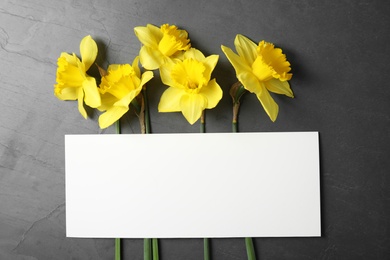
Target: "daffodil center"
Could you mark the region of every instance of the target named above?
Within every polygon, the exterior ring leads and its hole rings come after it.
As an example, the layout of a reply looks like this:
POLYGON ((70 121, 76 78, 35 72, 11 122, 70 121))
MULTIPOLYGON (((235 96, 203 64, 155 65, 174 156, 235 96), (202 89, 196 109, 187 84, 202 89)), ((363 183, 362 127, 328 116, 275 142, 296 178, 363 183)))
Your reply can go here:
POLYGON ((180 30, 174 25, 163 24, 160 29, 163 34, 163 36, 158 47, 161 52, 166 56, 171 56, 177 52, 177 51, 184 50, 188 50, 190 47, 190 41, 188 38, 188 33, 184 30, 180 30))
POLYGON ((275 73, 273 69, 270 65, 266 64, 263 58, 258 56, 252 65, 252 70, 253 72, 260 81, 267 81, 273 78, 273 74, 275 73))
POLYGON ((136 75, 135 71, 129 64, 119 65, 114 64, 109 66, 108 71, 108 75, 104 76, 100 85, 100 92, 103 94, 107 92, 119 99, 123 98, 127 94, 135 89, 139 84, 140 79, 136 75))
POLYGON ((205 79, 204 73, 206 69, 205 65, 201 62, 193 59, 186 59, 183 61, 178 62, 172 69, 171 74, 172 79, 178 87, 182 88, 189 92, 193 93, 193 92, 197 93, 207 82, 206 77, 205 79))
POLYGON ((189 89, 194 89, 198 88, 198 85, 194 82, 190 81, 192 80, 188 78, 188 85, 187 85, 189 89))

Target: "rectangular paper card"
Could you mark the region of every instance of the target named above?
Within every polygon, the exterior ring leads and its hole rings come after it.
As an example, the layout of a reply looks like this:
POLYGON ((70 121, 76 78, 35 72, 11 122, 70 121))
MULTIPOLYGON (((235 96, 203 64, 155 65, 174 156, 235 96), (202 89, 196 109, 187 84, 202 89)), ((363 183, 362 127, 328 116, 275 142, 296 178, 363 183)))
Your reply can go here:
POLYGON ((66 168, 66 231, 68 237, 143 238, 263 237, 320 236, 320 207, 319 152, 318 132, 296 132, 292 133, 247 133, 114 135, 66 135, 65 140, 66 168))

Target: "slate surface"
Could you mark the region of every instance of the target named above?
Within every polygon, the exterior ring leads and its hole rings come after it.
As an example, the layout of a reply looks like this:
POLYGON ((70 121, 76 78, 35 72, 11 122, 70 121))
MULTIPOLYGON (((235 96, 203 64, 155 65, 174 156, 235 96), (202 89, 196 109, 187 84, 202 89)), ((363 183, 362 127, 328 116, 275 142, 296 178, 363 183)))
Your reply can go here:
MULTIPOLYGON (((64 134, 114 133, 113 127, 101 132, 96 123, 98 113, 91 113, 91 119, 85 121, 78 112, 75 102, 61 102, 53 96, 57 58, 62 51, 79 53, 79 41, 90 33, 98 42, 100 50, 98 63, 105 67, 108 63, 128 63, 137 55, 140 45, 132 30, 137 25, 170 23, 176 24, 189 32, 193 45, 207 54, 220 54, 220 60, 213 74, 226 93, 235 80, 234 71, 220 49, 221 43, 232 48, 235 35, 240 32, 256 41, 264 39, 274 43, 283 49, 292 65, 294 75, 291 84, 296 98, 274 97, 280 106, 280 115, 275 123, 270 122, 254 95, 245 95, 240 113, 240 131, 247 132, 282 131, 319 131, 321 150, 322 225, 323 233, 322 238, 258 238, 254 240, 258 259, 388 259, 390 255, 389 225, 390 197, 389 179, 390 77, 388 72, 390 15, 390 5, 385 1, 353 0, 335 1, 261 1, 205 0, 115 1, 91 0, 87 1, 55 0, 1 0, 0 6, 0 259, 113 259, 114 243, 112 239, 74 239, 65 237, 64 148, 64 134)), ((152 129, 153 133, 174 133, 199 132, 199 124, 190 126, 179 113, 158 114, 157 109, 158 99, 165 88, 156 77, 149 88, 152 129)), ((202 259, 202 239, 162 239, 160 243, 161 259, 202 259)), ((231 99, 225 94, 217 108, 206 112, 207 132, 231 132, 231 99)), ((212 258, 225 260, 246 258, 243 238, 212 239, 212 258)), ((128 239, 123 242, 123 259, 142 259, 142 240, 128 239)), ((139 133, 137 117, 130 112, 123 120, 124 133, 139 133)), ((198 155, 189 155, 189 163, 200 163, 198 155)))

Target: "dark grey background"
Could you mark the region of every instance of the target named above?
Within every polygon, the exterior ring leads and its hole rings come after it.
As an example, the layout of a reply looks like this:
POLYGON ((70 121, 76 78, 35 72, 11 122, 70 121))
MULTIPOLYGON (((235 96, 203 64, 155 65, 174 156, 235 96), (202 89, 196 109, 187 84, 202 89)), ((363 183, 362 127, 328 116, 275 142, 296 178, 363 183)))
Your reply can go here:
MULTIPOLYGON (((117 1, 97 0, 82 1, 60 0, 0 0, 0 245, 0 259, 113 259, 114 247, 113 239, 74 239, 65 237, 64 146, 64 134, 79 134, 114 133, 113 127, 103 132, 98 129, 96 112, 91 113, 91 119, 85 121, 78 112, 76 102, 61 102, 53 96, 57 58, 62 51, 79 53, 79 41, 89 33, 98 41, 100 50, 98 61, 103 67, 110 63, 130 63, 137 54, 140 45, 133 32, 133 28, 140 25, 169 23, 176 24, 189 32, 193 46, 208 54, 220 54, 220 60, 213 74, 226 93, 217 108, 207 111, 207 132, 231 132, 231 100, 226 91, 235 80, 234 71, 220 49, 221 43, 232 48, 235 35, 240 32, 256 41, 264 39, 274 43, 283 49, 292 65, 293 76, 291 83, 296 99, 274 96, 280 107, 279 119, 273 124, 268 118, 254 95, 245 95, 240 113, 240 132, 291 131, 320 131, 322 218, 322 238, 258 238, 254 240, 258 259, 390 259, 389 226, 389 169, 390 89, 389 56, 390 6, 387 1, 351 0, 316 1, 306 0, 301 1, 171 0, 121 0, 117 1)), ((158 99, 165 88, 156 77, 149 86, 152 132, 157 133, 178 133, 199 132, 199 124, 190 126, 179 113, 158 114, 157 109, 158 99)), ((202 239, 161 239, 161 260, 202 259, 202 239)), ((244 243, 242 238, 212 239, 212 258, 224 260, 246 258, 244 243)), ((124 244, 124 259, 142 259, 142 239, 125 239, 124 244)), ((122 121, 125 133, 139 133, 137 118, 130 112, 122 121)), ((201 163, 201 155, 189 155, 189 163, 201 163)))

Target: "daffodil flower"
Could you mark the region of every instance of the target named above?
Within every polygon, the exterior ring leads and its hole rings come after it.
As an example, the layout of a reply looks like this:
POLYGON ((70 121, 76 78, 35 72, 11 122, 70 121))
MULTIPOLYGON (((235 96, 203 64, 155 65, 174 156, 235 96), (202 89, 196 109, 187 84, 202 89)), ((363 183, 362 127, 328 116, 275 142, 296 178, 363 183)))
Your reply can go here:
POLYGON ((168 60, 179 57, 182 53, 190 48, 190 41, 188 38, 188 33, 184 30, 179 30, 177 26, 173 25, 165 24, 159 28, 148 23, 146 27, 139 26, 134 28, 135 34, 143 45, 140 50, 140 62, 145 69, 152 70, 157 69, 168 60))
POLYGON ((123 116, 129 109, 129 105, 132 101, 140 92, 145 83, 147 83, 153 76, 153 72, 149 71, 142 73, 142 76, 138 65, 139 61, 139 57, 134 58, 133 65, 127 64, 113 64, 108 67, 107 75, 103 76, 102 79, 99 90, 101 94, 102 105, 97 108, 101 111, 106 111, 99 116, 99 125, 101 129, 106 128, 111 125, 123 116))
POLYGON ((81 60, 73 53, 72 55, 62 52, 57 62, 58 66, 56 74, 56 80, 57 84, 54 85, 54 93, 57 98, 61 100, 78 100, 78 110, 84 118, 87 118, 87 114, 83 104, 85 104, 93 108, 96 108, 101 105, 101 101, 95 78, 89 76, 86 72, 95 61, 98 51, 96 43, 89 34, 81 40, 80 47, 81 60))
POLYGON ((229 48, 225 46, 221 46, 222 50, 235 69, 238 80, 241 82, 245 89, 252 93, 255 93, 262 105, 264 109, 272 121, 276 120, 278 113, 278 106, 268 91, 278 94, 283 94, 289 97, 294 97, 291 89, 287 80, 291 80, 292 74, 288 72, 291 70, 290 65, 285 56, 280 48, 275 48, 273 44, 264 41, 260 41, 258 45, 242 35, 237 35, 234 42, 238 55, 229 48))
POLYGON ((192 48, 184 53, 183 60, 169 61, 161 66, 160 70, 162 82, 170 87, 165 91, 161 97, 158 107, 159 112, 181 112, 190 124, 194 124, 201 116, 203 110, 214 108, 222 98, 222 91, 215 79, 210 80, 212 72, 218 61, 219 55, 211 55, 206 57, 197 49, 192 48))

